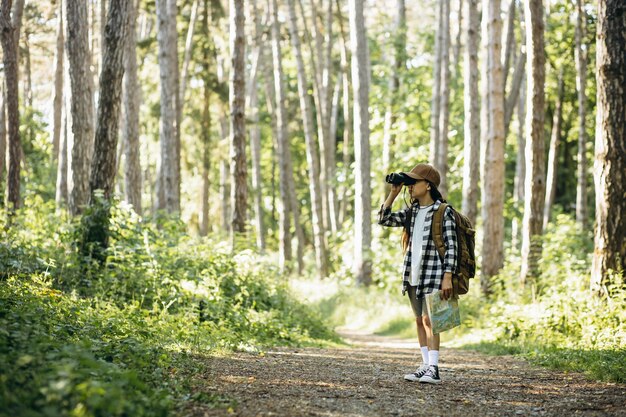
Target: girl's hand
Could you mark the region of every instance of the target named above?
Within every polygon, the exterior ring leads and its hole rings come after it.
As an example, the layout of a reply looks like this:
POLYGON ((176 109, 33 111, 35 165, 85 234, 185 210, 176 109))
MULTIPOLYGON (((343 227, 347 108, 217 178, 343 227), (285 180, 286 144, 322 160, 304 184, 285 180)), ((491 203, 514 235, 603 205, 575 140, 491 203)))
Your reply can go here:
POLYGON ((449 272, 445 272, 443 280, 441 290, 441 298, 445 300, 449 299, 452 295, 453 294, 452 279, 452 274, 449 272))
POLYGON ((391 184, 391 193, 396 195, 396 196, 401 192, 403 184, 391 184))

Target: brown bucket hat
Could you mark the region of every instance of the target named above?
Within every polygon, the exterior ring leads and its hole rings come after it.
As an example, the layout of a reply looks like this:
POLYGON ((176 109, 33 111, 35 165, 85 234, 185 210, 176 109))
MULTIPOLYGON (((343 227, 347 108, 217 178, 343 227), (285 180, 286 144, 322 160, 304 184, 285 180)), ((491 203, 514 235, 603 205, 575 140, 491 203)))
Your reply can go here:
POLYGON ((440 174, 436 168, 429 164, 420 163, 415 166, 410 172, 403 172, 408 176, 415 179, 421 179, 426 180, 438 187, 440 183, 440 174))

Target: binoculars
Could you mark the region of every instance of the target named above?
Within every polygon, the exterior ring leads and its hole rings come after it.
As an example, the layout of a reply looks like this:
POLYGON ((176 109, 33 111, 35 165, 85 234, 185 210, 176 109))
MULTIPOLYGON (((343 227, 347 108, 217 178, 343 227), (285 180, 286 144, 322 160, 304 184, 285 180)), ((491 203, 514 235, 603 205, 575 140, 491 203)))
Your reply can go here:
POLYGON ((386 176, 385 181, 390 184, 397 185, 412 185, 416 183, 416 179, 410 177, 405 173, 401 172, 399 173, 391 173, 386 176))

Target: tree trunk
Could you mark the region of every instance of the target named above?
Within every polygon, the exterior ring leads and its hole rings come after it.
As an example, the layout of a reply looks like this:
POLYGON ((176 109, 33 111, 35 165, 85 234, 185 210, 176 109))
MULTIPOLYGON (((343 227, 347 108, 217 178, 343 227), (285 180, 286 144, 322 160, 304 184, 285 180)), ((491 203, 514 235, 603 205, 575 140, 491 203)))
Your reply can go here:
POLYGON ((116 156, 118 137, 118 129, 124 68, 123 58, 127 40, 130 13, 133 6, 133 1, 121 0, 111 0, 105 31, 102 70, 100 77, 100 91, 93 163, 90 178, 90 193, 93 198, 95 190, 103 190, 105 199, 111 200, 116 172, 116 156))
POLYGON ((55 69, 54 96, 53 103, 53 132, 52 136, 53 156, 54 161, 58 161, 58 157, 60 145, 62 118, 63 96, 64 58, 64 34, 63 1, 59 0, 57 13, 58 23, 56 40, 55 63, 54 65, 55 69))
POLYGON ((447 194, 448 149, 449 110, 450 84, 450 64, 449 66, 450 57, 449 53, 450 49, 450 0, 442 0, 442 22, 441 55, 442 59, 441 66, 441 81, 440 85, 441 91, 441 97, 439 117, 439 144, 438 159, 435 165, 438 169, 441 175, 441 181, 438 188, 443 195, 447 194))
POLYGON ((279 165, 279 188, 281 203, 278 208, 279 216, 279 236, 280 240, 279 249, 279 263, 282 270, 286 268, 286 263, 290 258, 291 253, 290 244, 290 201, 288 177, 292 173, 288 171, 288 154, 289 150, 285 101, 285 95, 283 79, 282 60, 282 56, 280 46, 280 34, 278 22, 277 4, 276 0, 272 0, 272 49, 273 55, 274 89, 276 100, 276 119, 277 149, 279 165))
POLYGON ((263 215, 261 163, 261 129, 259 123, 260 118, 259 113, 258 88, 259 72, 265 56, 263 41, 263 34, 261 24, 259 17, 260 12, 257 7, 256 0, 252 1, 252 14, 254 22, 255 32, 255 38, 252 56, 252 61, 249 80, 247 90, 248 90, 246 107, 250 112, 251 125, 249 134, 250 136, 250 142, 252 166, 252 192, 254 199, 254 211, 255 219, 257 248, 261 251, 265 251, 265 229, 263 219, 263 215))
MULTIPOLYGON (((211 148, 211 113, 210 109, 212 89, 212 78, 210 61, 212 62, 210 48, 214 46, 205 41, 202 48, 203 84, 202 130, 202 184, 201 201, 200 236, 207 236, 209 229, 209 205, 211 148)), ((207 41, 210 38, 209 25, 209 9, 211 6, 209 0, 204 0, 202 27, 202 34, 207 41)))
POLYGON ((510 62, 514 51, 515 41, 515 24, 514 26, 516 11, 516 2, 519 0, 511 0, 510 2, 508 15, 507 16, 507 31, 506 36, 504 57, 503 72, 503 88, 506 92, 507 81, 510 68, 510 62))
POLYGON ((505 102, 505 137, 509 136, 508 135, 510 124, 512 117, 520 92, 521 83, 525 76, 526 58, 526 53, 522 52, 518 57, 515 68, 511 88, 505 102))
POLYGON ((483 259, 481 285, 483 293, 488 296, 492 294, 492 277, 498 274, 503 265, 504 259, 504 219, 503 215, 504 195, 504 151, 505 147, 504 126, 504 109, 501 52, 501 34, 502 20, 500 14, 500 0, 491 0, 488 4, 488 9, 483 10, 484 15, 488 20, 487 26, 488 40, 487 52, 488 60, 487 82, 489 107, 488 112, 488 125, 486 139, 484 173, 483 182, 484 186, 483 195, 483 259))
POLYGON ((477 213, 478 189, 478 177, 480 157, 480 115, 479 104, 478 71, 479 18, 478 11, 478 0, 467 0, 467 14, 468 18, 467 37, 467 49, 465 57, 464 84, 465 82, 464 117, 465 122, 464 129, 464 156, 463 179, 463 211, 473 224, 476 225, 477 213))
POLYGON ((322 220, 323 218, 321 189, 319 181, 319 159, 317 153, 317 148, 314 135, 313 117, 310 100, 307 90, 308 84, 304 67, 300 44, 295 12, 294 0, 288 0, 289 12, 289 19, 290 35, 297 66, 298 88, 302 118, 304 125, 304 131, 306 146, 306 153, 309 170, 309 190, 311 198, 312 208, 312 224, 315 248, 316 264, 320 278, 326 277, 328 270, 325 237, 324 229, 322 220))
POLYGON ((56 184, 55 203, 57 210, 58 210, 67 205, 68 199, 68 185, 67 181, 68 177, 68 134, 67 111, 64 105, 62 108, 62 119, 59 153, 57 156, 57 171, 56 184))
MULTIPOLYGON (((341 51, 342 85, 342 111, 344 119, 344 125, 342 149, 343 169, 343 173, 344 181, 339 194, 344 197, 340 200, 339 217, 338 224, 342 225, 345 221, 347 214, 349 198, 349 188, 348 184, 351 184, 350 176, 351 170, 350 165, 352 160, 351 145, 351 129, 353 128, 350 95, 350 73, 349 62, 351 61, 349 53, 349 47, 343 24, 343 16, 339 14, 339 21, 342 41, 340 51, 341 51)), ((338 13, 340 12, 339 3, 338 5, 338 13)))
POLYGON ((5 88, 4 84, 0 84, 0 207, 4 207, 5 200, 4 202, 5 190, 1 187, 4 183, 4 174, 7 157, 7 146, 6 111, 6 101, 5 88))
MULTIPOLYGON (((394 158, 393 148, 395 147, 395 126, 399 102, 399 96, 400 76, 404 69, 406 61, 406 34, 407 30, 406 19, 406 7, 405 0, 396 0, 396 12, 392 35, 393 49, 393 53, 391 67, 391 75, 388 82, 388 102, 385 115, 383 139, 382 162, 384 174, 390 172, 390 163, 394 158)), ((387 185, 383 185, 383 193, 385 196, 390 187, 387 185)))
POLYGON ((453 62, 453 66, 455 73, 454 78, 459 80, 459 64, 460 58, 463 28, 463 13, 464 7, 463 0, 459 0, 458 11, 458 30, 456 35, 456 39, 454 45, 454 50, 453 54, 454 59, 453 62))
POLYGON ((587 52, 583 42, 586 30, 585 26, 586 18, 586 14, 583 7, 582 0, 576 0, 576 27, 575 38, 576 46, 575 50, 576 70, 576 84, 578 95, 578 109, 579 121, 578 144, 577 186, 576 201, 576 221, 585 230, 587 223, 587 181, 588 177, 586 147, 586 102, 587 100, 585 91, 586 83, 587 52))
POLYGON ((199 3, 199 0, 194 0, 192 6, 189 25, 186 38, 183 62, 181 77, 179 106, 178 111, 180 113, 179 120, 182 116, 182 111, 185 104, 185 94, 186 92, 188 75, 192 52, 194 31, 197 19, 199 3))
POLYGON ((66 1, 67 31, 67 47, 71 86, 71 103, 73 144, 71 154, 72 187, 70 192, 69 207, 71 215, 80 214, 87 203, 89 198, 89 173, 93 148, 94 133, 93 100, 93 83, 90 69, 91 53, 89 49, 88 34, 87 5, 85 0, 66 1))
POLYGON ((525 14, 528 20, 526 35, 526 42, 529 57, 527 71, 529 75, 527 83, 526 146, 526 167, 525 200, 522 230, 522 244, 521 273, 520 278, 523 285, 539 275, 538 266, 542 248, 541 240, 545 197, 545 177, 544 112, 545 95, 544 91, 545 77, 545 64, 543 6, 542 0, 530 0, 525 5, 525 14))
POLYGON ((358 283, 368 286, 372 283, 372 267, 370 250, 371 246, 371 204, 370 171, 369 118, 368 106, 369 102, 369 82, 368 49, 363 9, 364 4, 363 0, 349 0, 349 11, 351 48, 352 54, 352 72, 354 103, 354 107, 355 167, 355 219, 354 224, 355 234, 353 272, 358 283))
POLYGON ((236 234, 242 234, 246 232, 247 188, 246 134, 245 123, 245 50, 244 27, 244 11, 243 0, 230 0, 230 49, 232 57, 230 83, 230 120, 231 148, 230 152, 231 166, 231 201, 232 213, 231 242, 234 248, 236 234))
POLYGON ((8 148, 9 154, 7 184, 7 200, 9 209, 14 210, 20 207, 20 159, 22 151, 19 128, 20 124, 19 114, 18 69, 18 51, 19 29, 21 22, 21 17, 24 4, 23 1, 18 1, 13 9, 11 0, 2 0, 0 12, 1 41, 2 45, 5 77, 6 99, 8 126, 8 148))
POLYGON ((123 140, 125 156, 125 194, 126 200, 134 209, 137 214, 142 215, 142 185, 140 155, 139 126, 139 111, 141 92, 138 84, 137 75, 136 38, 137 3, 133 0, 128 0, 131 4, 129 8, 130 13, 124 60, 124 80, 123 99, 125 115, 125 122, 123 132, 123 140))
POLYGON ((596 293, 610 294, 609 285, 619 283, 618 273, 623 275, 626 270, 626 188, 626 123, 625 105, 626 101, 626 20, 626 4, 620 0, 598 0, 598 21, 596 54, 597 94, 596 130, 594 177, 596 195, 596 214, 595 247, 591 273, 591 290, 596 293))
POLYGON ((440 138, 440 120, 441 98, 441 70, 443 42, 443 4, 445 0, 438 0, 437 5, 437 26, 435 40, 435 44, 433 70, 433 85, 431 105, 430 147, 430 161, 432 165, 437 165, 439 161, 439 156, 440 148, 439 144, 440 138))
POLYGON ((157 209, 165 210, 169 213, 180 212, 180 184, 178 174, 179 161, 176 160, 179 155, 177 140, 177 81, 176 76, 178 64, 176 42, 176 9, 175 0, 156 0, 157 18, 157 29, 158 57, 160 73, 160 89, 161 117, 159 134, 160 138, 160 153, 157 184, 157 209))
POLYGON ((548 159, 546 181, 546 190, 543 220, 543 228, 546 228, 550 220, 552 206, 556 195, 556 178, 558 159, 558 151, 561 134, 562 118, 562 104, 564 91, 563 68, 561 68, 558 81, 558 91, 553 118, 549 152, 548 159))

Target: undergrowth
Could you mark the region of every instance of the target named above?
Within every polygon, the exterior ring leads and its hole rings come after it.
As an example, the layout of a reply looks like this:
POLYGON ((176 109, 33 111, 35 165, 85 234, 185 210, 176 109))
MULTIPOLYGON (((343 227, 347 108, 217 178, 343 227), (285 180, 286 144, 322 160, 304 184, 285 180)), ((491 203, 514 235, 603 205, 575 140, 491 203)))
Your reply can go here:
POLYGON ((186 236, 183 225, 172 219, 161 219, 158 226, 146 223, 123 205, 112 206, 109 246, 101 263, 86 257, 76 244, 89 214, 74 223, 55 213, 52 205, 35 200, 12 219, 11 226, 4 231, 0 245, 0 415, 95 416, 156 416, 169 414, 191 401, 222 407, 232 406, 232 401, 202 390, 202 380, 198 377, 206 367, 206 356, 234 350, 259 351, 271 345, 317 345, 339 341, 333 331, 322 322, 319 314, 296 299, 290 292, 282 275, 268 262, 250 250, 243 250, 234 254, 218 240, 198 240, 186 236))

